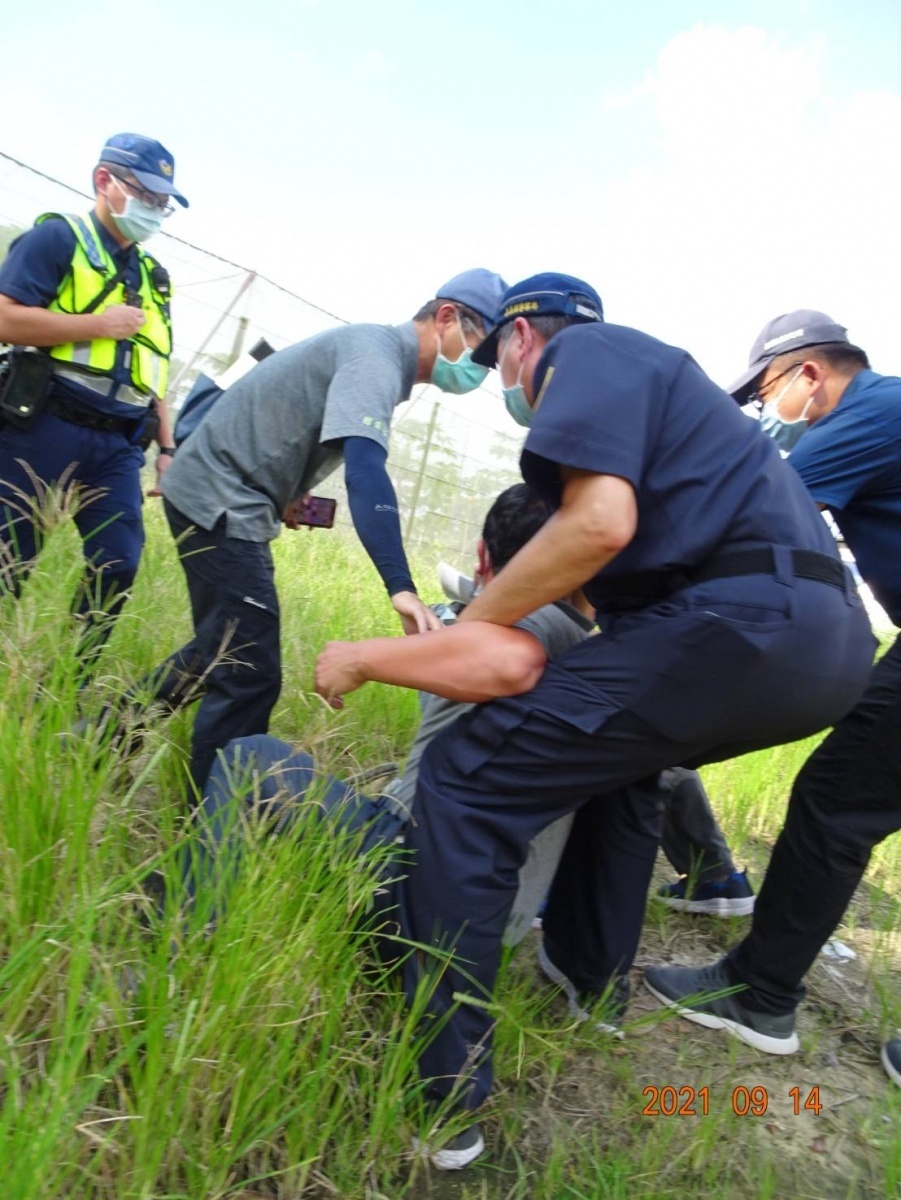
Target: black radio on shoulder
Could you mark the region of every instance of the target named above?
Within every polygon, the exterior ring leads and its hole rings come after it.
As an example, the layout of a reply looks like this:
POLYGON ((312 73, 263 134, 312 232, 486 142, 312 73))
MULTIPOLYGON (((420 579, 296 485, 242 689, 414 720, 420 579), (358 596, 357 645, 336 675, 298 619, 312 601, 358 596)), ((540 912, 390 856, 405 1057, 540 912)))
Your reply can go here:
POLYGON ((171 283, 169 273, 163 266, 157 264, 152 267, 150 273, 150 282, 155 291, 161 296, 168 299, 171 293, 171 283))

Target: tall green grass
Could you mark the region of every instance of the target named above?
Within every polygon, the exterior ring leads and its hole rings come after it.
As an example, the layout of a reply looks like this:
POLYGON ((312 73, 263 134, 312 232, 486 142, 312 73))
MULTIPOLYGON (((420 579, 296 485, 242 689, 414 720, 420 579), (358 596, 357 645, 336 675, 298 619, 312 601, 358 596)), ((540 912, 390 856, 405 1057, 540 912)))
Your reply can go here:
MULTIPOLYGON (((216 1200, 227 1197, 446 1197, 535 1198, 834 1195, 874 1195, 901 1182, 897 1139, 887 1136, 901 1109, 885 1085, 855 1120, 858 1173, 825 1189, 823 1172, 809 1176, 752 1124, 722 1109, 692 1121, 642 1118, 644 1083, 700 1082, 713 1071, 720 1094, 761 1068, 755 1055, 725 1043, 697 1040, 638 999, 626 1043, 607 1041, 568 1020, 558 996, 537 981, 530 943, 510 958, 497 993, 497 1088, 485 1121, 490 1154, 458 1179, 438 1178, 410 1150, 413 1135, 429 1135, 417 1098, 418 1006, 408 1012, 393 977, 376 964, 363 929, 378 885, 377 863, 360 864, 354 842, 307 824, 291 840, 252 836, 227 904, 215 920, 203 900, 189 913, 178 907, 180 854, 192 845, 183 805, 190 712, 152 725, 136 758, 123 764, 102 730, 69 737, 79 716, 120 695, 190 633, 183 579, 158 509, 148 508, 148 547, 135 590, 88 689, 76 688, 78 629, 68 610, 80 572, 80 546, 65 514, 53 519, 48 546, 19 601, 0 604, 0 1157, 3 1193, 15 1200, 216 1200), (151 870, 166 882, 169 901, 161 912, 145 886, 151 870)), ((361 550, 348 536, 300 531, 276 542, 286 682, 271 731, 310 750, 323 766, 344 773, 402 756, 415 729, 419 709, 413 694, 369 685, 336 714, 311 693, 313 657, 326 640, 399 632, 399 626, 361 550)), ((793 746, 709 769, 706 777, 736 851, 761 873, 781 819, 790 780, 810 746, 793 746)), ((874 961, 862 1024, 872 1046, 901 1016, 894 980, 898 847, 891 841, 878 851, 851 932, 866 934, 874 961)), ((655 912, 648 933, 660 947, 692 935, 683 918, 655 912)), ((742 929, 734 922, 713 935, 726 944, 742 929)), ((420 563, 418 578, 431 578, 433 564, 420 563)))

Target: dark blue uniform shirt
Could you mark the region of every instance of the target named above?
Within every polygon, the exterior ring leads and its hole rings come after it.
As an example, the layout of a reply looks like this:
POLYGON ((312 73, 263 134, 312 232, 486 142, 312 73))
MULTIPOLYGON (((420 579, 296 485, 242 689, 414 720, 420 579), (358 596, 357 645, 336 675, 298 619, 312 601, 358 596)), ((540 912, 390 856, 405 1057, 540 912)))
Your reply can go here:
POLYGON ((809 428, 792 452, 788 462, 800 476, 816 502, 830 509, 857 563, 862 576, 896 625, 901 626, 901 379, 863 370, 850 382, 836 408, 809 428))
POLYGON ((553 337, 535 369, 536 410, 521 460, 523 479, 552 504, 559 505, 562 482, 559 467, 566 466, 626 478, 637 494, 638 523, 633 541, 584 588, 595 607, 604 610, 605 583, 626 575, 697 566, 720 553, 752 545, 771 544, 814 550, 836 558, 834 541, 804 486, 780 458, 777 448, 703 372, 689 355, 634 329, 606 324, 574 326, 553 337))
MULTIPOLYGON (((7 257, 0 268, 0 293, 27 306, 46 308, 53 302, 71 265, 76 243, 75 235, 65 221, 59 219, 46 221, 23 234, 11 244, 7 257)), ((136 418, 136 406, 110 399, 70 381, 56 378, 51 392, 58 400, 118 417, 136 418)), ((91 213, 90 219, 99 238, 118 268, 125 265, 124 285, 136 290, 140 287, 140 268, 136 246, 120 247, 113 237, 91 213)), ((127 360, 130 343, 125 339, 118 343, 115 367, 111 375, 119 384, 129 384, 131 380, 127 360)), ((104 283, 98 274, 98 292, 104 283)))

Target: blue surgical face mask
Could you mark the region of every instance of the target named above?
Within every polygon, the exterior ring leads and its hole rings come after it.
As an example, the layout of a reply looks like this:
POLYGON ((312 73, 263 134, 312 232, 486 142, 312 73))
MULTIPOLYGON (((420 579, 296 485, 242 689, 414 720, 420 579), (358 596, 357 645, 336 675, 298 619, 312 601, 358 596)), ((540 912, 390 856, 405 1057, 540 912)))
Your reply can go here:
POLYGON ((808 427, 807 415, 813 400, 813 395, 809 398, 802 412, 795 421, 787 421, 781 417, 778 407, 782 399, 801 374, 804 367, 800 367, 777 395, 764 405, 760 419, 760 425, 762 432, 772 439, 783 453, 790 454, 808 427))
POLYGON ((506 409, 515 422, 521 426, 530 427, 534 416, 533 410, 529 404, 522 384, 517 383, 510 387, 503 387, 503 393, 506 409))
MULTIPOLYGON (((465 394, 478 388, 486 379, 489 369, 472 362, 472 350, 466 346, 457 360, 449 360, 441 351, 439 336, 438 350, 431 374, 431 383, 445 392, 452 394, 465 394)), ((465 347, 465 339, 459 313, 457 313, 457 321, 460 334, 465 347)))
POLYGON ((125 206, 121 215, 110 210, 110 216, 124 237, 133 242, 144 242, 158 232, 165 217, 163 210, 145 205, 135 197, 129 195, 120 185, 119 189, 125 197, 125 206))
POLYGON ((498 375, 501 380, 503 396, 507 411, 516 423, 525 427, 531 426, 534 414, 533 410, 529 403, 521 380, 525 363, 521 363, 520 368, 516 382, 510 386, 504 386, 503 381, 502 369, 505 356, 512 342, 512 337, 506 344, 497 367, 498 375))

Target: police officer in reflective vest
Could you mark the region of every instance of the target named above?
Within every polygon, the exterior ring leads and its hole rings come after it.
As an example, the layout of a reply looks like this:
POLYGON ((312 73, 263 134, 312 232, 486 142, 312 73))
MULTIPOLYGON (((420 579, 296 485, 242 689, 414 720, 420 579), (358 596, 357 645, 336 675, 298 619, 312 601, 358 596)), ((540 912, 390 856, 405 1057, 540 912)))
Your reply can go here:
POLYGON ((143 545, 140 480, 144 435, 153 430, 159 445, 156 470, 161 475, 172 459, 172 436, 164 400, 171 351, 170 282, 166 270, 141 247, 173 211, 172 200, 188 205, 174 184, 174 158, 160 143, 131 132, 110 137, 92 174, 96 206, 86 217, 46 212, 12 246, 0 270, 0 340, 20 349, 8 356, 0 407, 0 587, 16 593, 40 549, 46 522, 41 511, 45 485, 79 486, 75 518, 89 569, 78 606, 86 618, 85 654, 101 645, 134 579, 143 545))

